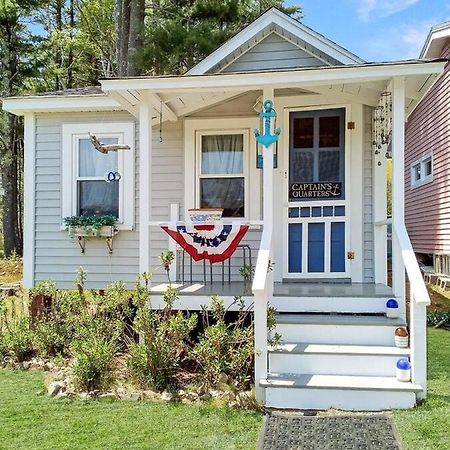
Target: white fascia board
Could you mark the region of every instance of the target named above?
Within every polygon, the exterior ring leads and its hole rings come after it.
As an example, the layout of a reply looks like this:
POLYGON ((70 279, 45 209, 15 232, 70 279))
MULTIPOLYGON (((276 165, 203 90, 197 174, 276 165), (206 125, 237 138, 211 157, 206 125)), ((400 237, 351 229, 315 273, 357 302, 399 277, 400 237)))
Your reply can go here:
POLYGON ((97 95, 95 96, 38 96, 7 98, 3 100, 3 108, 4 110, 17 115, 25 115, 26 113, 55 112, 91 111, 106 110, 110 111, 115 110, 125 110, 117 101, 106 95, 97 95))
POLYGON ((272 8, 229 40, 187 72, 186 75, 200 75, 205 73, 221 61, 227 57, 266 28, 274 24, 278 26, 302 40, 315 47, 319 50, 344 64, 362 63, 365 61, 320 34, 298 22, 280 11, 276 9, 272 8))
POLYGON ((282 87, 294 86, 299 87, 311 87, 332 84, 366 82, 389 79, 395 76, 415 76, 435 74, 441 74, 447 61, 434 61, 430 62, 384 64, 365 66, 343 66, 323 68, 310 68, 301 70, 264 72, 238 73, 205 75, 123 79, 110 79, 101 81, 102 89, 107 92, 116 90, 127 89, 147 90, 153 92, 212 92, 220 89, 224 91, 240 91, 260 89, 265 86, 282 87))
POLYGON ((444 45, 446 39, 450 37, 450 23, 447 22, 441 26, 443 28, 431 29, 428 35, 420 55, 420 59, 431 58, 435 58, 440 56, 440 52, 444 45))

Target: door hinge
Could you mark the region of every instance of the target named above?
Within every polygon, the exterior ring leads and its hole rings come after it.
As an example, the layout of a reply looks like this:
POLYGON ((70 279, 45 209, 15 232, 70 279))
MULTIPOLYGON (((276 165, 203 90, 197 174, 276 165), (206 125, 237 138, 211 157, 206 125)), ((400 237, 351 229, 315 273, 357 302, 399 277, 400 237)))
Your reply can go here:
POLYGON ((347 125, 347 129, 350 130, 354 130, 355 128, 355 122, 348 122, 347 125))

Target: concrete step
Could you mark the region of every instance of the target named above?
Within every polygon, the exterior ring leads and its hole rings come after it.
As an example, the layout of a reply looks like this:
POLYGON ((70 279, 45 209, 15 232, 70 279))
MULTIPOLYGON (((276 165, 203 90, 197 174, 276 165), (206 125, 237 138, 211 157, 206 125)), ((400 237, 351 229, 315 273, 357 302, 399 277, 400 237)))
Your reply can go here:
POLYGON ((403 319, 391 319, 384 316, 331 315, 321 314, 279 314, 277 317, 277 324, 273 333, 280 333, 283 342, 307 342, 313 344, 320 344, 361 345, 394 346, 394 332, 397 327, 407 325, 403 319))
POLYGON ((396 376, 396 364, 399 358, 409 358, 410 350, 393 347, 383 346, 330 345, 318 344, 284 343, 276 347, 269 349, 269 371, 277 373, 336 375, 383 376, 396 376))
POLYGON ((416 393, 422 390, 420 386, 409 383, 400 382, 394 377, 323 375, 272 373, 265 379, 259 381, 260 386, 265 388, 266 400, 266 407, 293 409, 336 409, 362 411, 377 411, 389 409, 403 409, 412 408, 416 402, 416 393))

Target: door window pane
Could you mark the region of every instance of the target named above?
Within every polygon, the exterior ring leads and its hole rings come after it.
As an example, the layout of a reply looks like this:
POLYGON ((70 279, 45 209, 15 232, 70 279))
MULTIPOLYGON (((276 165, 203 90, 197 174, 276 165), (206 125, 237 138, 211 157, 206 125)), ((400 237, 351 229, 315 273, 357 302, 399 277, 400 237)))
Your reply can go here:
POLYGON ((292 158, 290 170, 291 172, 291 182, 309 182, 313 181, 314 159, 313 152, 303 151, 292 151, 292 158))
MULTIPOLYGON (((118 156, 117 152, 110 152, 106 154, 103 154, 96 150, 89 139, 79 139, 79 177, 104 177, 105 173, 112 171, 117 172, 117 164, 118 156)), ((118 138, 101 138, 100 141, 104 144, 118 144, 118 138)))
POLYGON ((243 134, 234 134, 232 135, 206 135, 202 136, 201 159, 201 172, 203 175, 214 174, 243 174, 243 134))
POLYGON ((334 151, 323 151, 319 152, 319 181, 340 181, 340 150, 334 151))
POLYGON ((87 181, 82 181, 82 180, 78 182, 78 215, 92 216, 97 215, 110 214, 116 217, 119 216, 119 182, 112 182, 108 183, 103 180, 87 181))
POLYGON ((319 117, 319 147, 339 147, 340 143, 340 116, 334 116, 330 117, 319 117))
POLYGON ((293 121, 293 144, 294 148, 312 148, 314 145, 314 118, 295 118, 293 121))
POLYGON ((243 176, 238 178, 208 178, 200 179, 200 208, 224 208, 223 215, 225 217, 244 217, 245 212, 244 203, 244 180, 243 176))

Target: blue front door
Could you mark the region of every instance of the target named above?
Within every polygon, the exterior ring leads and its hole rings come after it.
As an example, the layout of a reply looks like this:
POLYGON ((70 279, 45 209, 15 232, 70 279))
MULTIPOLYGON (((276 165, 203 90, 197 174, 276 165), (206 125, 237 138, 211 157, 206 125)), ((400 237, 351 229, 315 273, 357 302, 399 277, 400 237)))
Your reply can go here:
POLYGON ((296 112, 290 114, 290 122, 288 184, 288 228, 287 232, 288 242, 287 275, 291 277, 308 278, 332 278, 348 276, 346 254, 346 205, 345 194, 346 190, 345 175, 345 108, 296 112))

